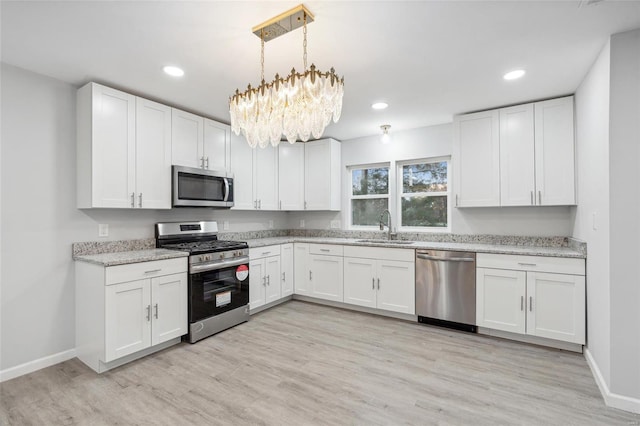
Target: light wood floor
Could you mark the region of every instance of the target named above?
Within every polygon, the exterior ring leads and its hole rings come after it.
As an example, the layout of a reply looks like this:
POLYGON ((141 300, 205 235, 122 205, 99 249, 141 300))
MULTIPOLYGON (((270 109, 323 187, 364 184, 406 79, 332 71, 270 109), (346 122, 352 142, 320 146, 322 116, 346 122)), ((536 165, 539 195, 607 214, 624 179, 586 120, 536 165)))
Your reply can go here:
POLYGON ((338 424, 389 425, 472 424, 639 425, 640 416, 606 407, 582 355, 459 332, 301 302, 293 301, 253 316, 249 322, 192 345, 184 343, 98 376, 76 359, 0 384, 0 425, 244 425, 249 424, 294 425, 338 424))

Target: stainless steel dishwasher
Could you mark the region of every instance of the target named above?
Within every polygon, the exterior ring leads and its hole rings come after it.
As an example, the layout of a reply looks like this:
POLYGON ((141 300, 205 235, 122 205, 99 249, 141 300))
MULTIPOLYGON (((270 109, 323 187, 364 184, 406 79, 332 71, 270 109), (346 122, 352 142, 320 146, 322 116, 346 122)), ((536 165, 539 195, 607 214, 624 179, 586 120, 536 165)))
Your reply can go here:
POLYGON ((419 322, 449 327, 467 331, 476 332, 476 272, 475 263, 477 253, 433 250, 416 250, 416 313, 419 322))

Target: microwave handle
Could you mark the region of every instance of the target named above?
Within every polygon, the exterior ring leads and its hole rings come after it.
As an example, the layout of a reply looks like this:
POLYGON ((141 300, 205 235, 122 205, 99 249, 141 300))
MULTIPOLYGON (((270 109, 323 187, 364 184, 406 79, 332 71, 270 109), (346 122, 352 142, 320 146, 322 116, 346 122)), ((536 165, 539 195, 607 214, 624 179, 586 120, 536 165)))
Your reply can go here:
POLYGON ((230 187, 228 178, 225 177, 224 179, 225 189, 224 202, 228 201, 230 187))

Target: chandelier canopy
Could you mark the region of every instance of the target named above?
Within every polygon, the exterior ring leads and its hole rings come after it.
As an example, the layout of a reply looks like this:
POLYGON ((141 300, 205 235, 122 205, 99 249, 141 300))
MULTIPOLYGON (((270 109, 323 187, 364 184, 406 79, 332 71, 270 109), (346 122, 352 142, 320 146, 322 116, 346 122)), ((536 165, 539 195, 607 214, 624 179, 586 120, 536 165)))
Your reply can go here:
POLYGON ((314 64, 307 68, 307 22, 313 22, 313 17, 303 5, 300 5, 254 28, 253 32, 261 38, 261 84, 254 89, 249 83, 247 90, 242 93, 237 90, 231 97, 229 103, 232 130, 236 135, 243 134, 251 147, 259 146, 264 149, 269 143, 276 147, 284 135, 289 143, 294 144, 298 139, 306 142, 312 136, 316 139, 321 137, 325 128, 331 121, 337 122, 341 115, 344 86, 344 78, 340 78, 332 67, 327 73, 317 70, 314 64), (287 77, 283 78, 276 74, 273 81, 266 83, 264 79, 264 42, 303 26, 303 57, 304 71, 300 73, 293 68, 287 77))

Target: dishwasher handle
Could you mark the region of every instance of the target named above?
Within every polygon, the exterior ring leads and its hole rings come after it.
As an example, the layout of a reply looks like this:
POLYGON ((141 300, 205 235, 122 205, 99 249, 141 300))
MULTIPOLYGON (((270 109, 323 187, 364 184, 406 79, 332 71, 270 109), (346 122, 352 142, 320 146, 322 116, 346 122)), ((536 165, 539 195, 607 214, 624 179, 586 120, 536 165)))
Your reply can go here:
POLYGON ((420 254, 416 254, 416 257, 419 259, 450 262, 474 262, 475 260, 474 258, 466 257, 451 257, 453 258, 439 257, 420 254))

